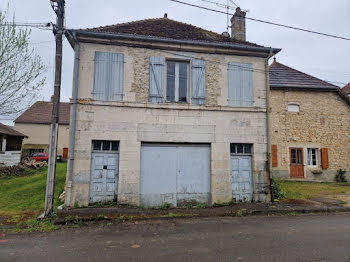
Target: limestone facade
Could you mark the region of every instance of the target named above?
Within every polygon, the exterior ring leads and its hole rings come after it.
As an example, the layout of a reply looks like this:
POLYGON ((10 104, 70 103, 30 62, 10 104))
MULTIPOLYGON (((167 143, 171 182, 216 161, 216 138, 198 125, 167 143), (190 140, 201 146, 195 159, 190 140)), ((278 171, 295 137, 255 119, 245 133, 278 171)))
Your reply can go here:
MULTIPOLYGON (((290 179, 290 155, 289 148, 294 147, 303 148, 305 180, 328 181, 334 181, 335 174, 338 169, 350 171, 350 105, 335 91, 300 91, 292 90, 272 89, 270 93, 270 103, 272 110, 271 130, 272 138, 272 145, 277 145, 277 158, 278 162, 277 167, 273 167, 273 174, 279 178, 290 179), (313 148, 317 149, 317 167, 308 166, 307 157, 307 148, 313 148), (325 169, 321 167, 321 148, 327 148, 329 167, 325 169), (300 112, 288 112, 288 106, 291 103, 299 105, 300 112)), ((347 173, 348 179, 350 179, 349 171, 347 173)))
POLYGON ((141 143, 146 142, 191 143, 208 143, 211 147, 211 203, 224 202, 232 200, 230 158, 230 143, 249 143, 253 145, 253 167, 254 201, 269 201, 268 188, 269 182, 266 170, 267 154, 266 115, 266 74, 262 73, 265 69, 266 58, 240 55, 212 54, 204 52, 168 51, 163 49, 120 46, 91 43, 80 43, 80 60, 78 86, 77 123, 70 205, 88 205, 91 174, 91 168, 92 140, 113 140, 120 141, 119 160, 118 203, 140 205, 140 161, 141 143), (150 56, 163 56, 167 59, 179 59, 191 62, 190 56, 206 60, 206 105, 200 105, 188 103, 168 103, 154 104, 149 102, 149 62, 150 56), (97 101, 93 99, 94 71, 94 56, 96 51, 124 53, 124 64, 123 101, 117 102, 97 101), (229 62, 251 63, 256 70, 253 74, 253 85, 254 101, 252 107, 232 107, 228 105, 228 87, 227 66, 229 62))

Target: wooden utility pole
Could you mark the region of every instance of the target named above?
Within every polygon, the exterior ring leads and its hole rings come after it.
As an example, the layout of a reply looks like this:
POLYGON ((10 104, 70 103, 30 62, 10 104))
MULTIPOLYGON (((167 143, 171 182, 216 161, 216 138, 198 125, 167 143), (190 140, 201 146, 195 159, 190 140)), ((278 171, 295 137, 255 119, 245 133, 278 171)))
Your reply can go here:
POLYGON ((49 154, 49 158, 46 189, 44 217, 51 215, 53 211, 54 199, 55 178, 56 170, 57 147, 59 120, 60 91, 61 87, 62 56, 62 43, 64 27, 64 16, 65 0, 50 0, 51 5, 57 16, 56 25, 53 26, 53 32, 55 36, 56 44, 55 67, 54 95, 52 101, 53 105, 51 126, 50 127, 50 137, 49 154))

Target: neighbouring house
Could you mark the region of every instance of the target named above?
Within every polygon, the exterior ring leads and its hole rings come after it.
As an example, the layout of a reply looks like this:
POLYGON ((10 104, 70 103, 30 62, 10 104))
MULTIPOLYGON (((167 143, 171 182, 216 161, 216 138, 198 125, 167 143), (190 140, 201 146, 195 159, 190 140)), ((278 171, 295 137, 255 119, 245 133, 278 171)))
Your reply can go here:
MULTIPOLYGON (((30 107, 14 121, 15 125, 14 126, 15 130, 22 132, 28 135, 28 138, 24 138, 22 149, 24 157, 32 155, 33 153, 42 152, 48 152, 49 146, 50 125, 52 113, 52 102, 38 101, 30 107)), ((59 132, 57 150, 58 155, 62 155, 63 160, 68 158, 69 132, 70 104, 68 103, 60 102, 59 123, 59 132)))
POLYGON ((275 61, 270 65, 270 102, 272 110, 272 161, 273 173, 276 177, 286 179, 329 181, 334 181, 335 175, 338 169, 350 171, 350 99, 343 94, 338 87, 275 61))
POLYGON ((21 160, 21 151, 22 141, 24 138, 28 138, 28 137, 20 132, 16 131, 14 128, 0 123, 0 166, 11 166, 19 164, 21 160))
POLYGON ((67 179, 66 206, 85 205, 96 202, 117 199, 118 203, 148 206, 158 206, 167 203, 177 206, 189 204, 235 201, 269 201, 270 184, 267 161, 268 142, 267 125, 268 59, 281 50, 255 44, 245 41, 245 13, 238 9, 232 19, 232 38, 224 34, 219 34, 167 18, 150 19, 83 30, 67 30, 66 36, 75 52, 75 62, 71 119, 71 149, 75 154, 70 157, 67 179))

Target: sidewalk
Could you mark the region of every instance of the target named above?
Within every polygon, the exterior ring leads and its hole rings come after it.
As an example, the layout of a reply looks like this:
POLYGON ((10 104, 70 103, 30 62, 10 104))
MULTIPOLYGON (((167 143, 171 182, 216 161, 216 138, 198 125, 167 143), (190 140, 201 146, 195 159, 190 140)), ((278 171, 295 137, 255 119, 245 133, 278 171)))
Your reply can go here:
POLYGON ((299 201, 302 203, 288 203, 284 202, 266 203, 239 203, 226 206, 202 208, 180 208, 158 209, 119 206, 107 207, 98 207, 76 208, 65 210, 58 210, 58 223, 68 222, 77 219, 85 221, 104 219, 117 219, 128 220, 141 219, 164 218, 199 217, 249 216, 254 215, 283 215, 287 214, 291 215, 311 213, 325 213, 346 212, 350 212, 350 207, 346 207, 338 205, 327 205, 313 201, 299 201))

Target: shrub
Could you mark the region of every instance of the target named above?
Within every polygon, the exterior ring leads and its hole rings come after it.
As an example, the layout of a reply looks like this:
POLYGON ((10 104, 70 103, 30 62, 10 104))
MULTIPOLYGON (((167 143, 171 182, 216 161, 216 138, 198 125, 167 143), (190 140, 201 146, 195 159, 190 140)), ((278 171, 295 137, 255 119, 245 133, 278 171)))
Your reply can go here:
POLYGON ((336 182, 341 183, 346 183, 347 181, 346 177, 345 176, 346 170, 339 169, 338 171, 337 169, 337 173, 335 177, 336 182))
POLYGON ((272 181, 273 191, 274 199, 282 199, 286 197, 286 195, 281 188, 281 184, 279 182, 276 178, 273 178, 272 181))

